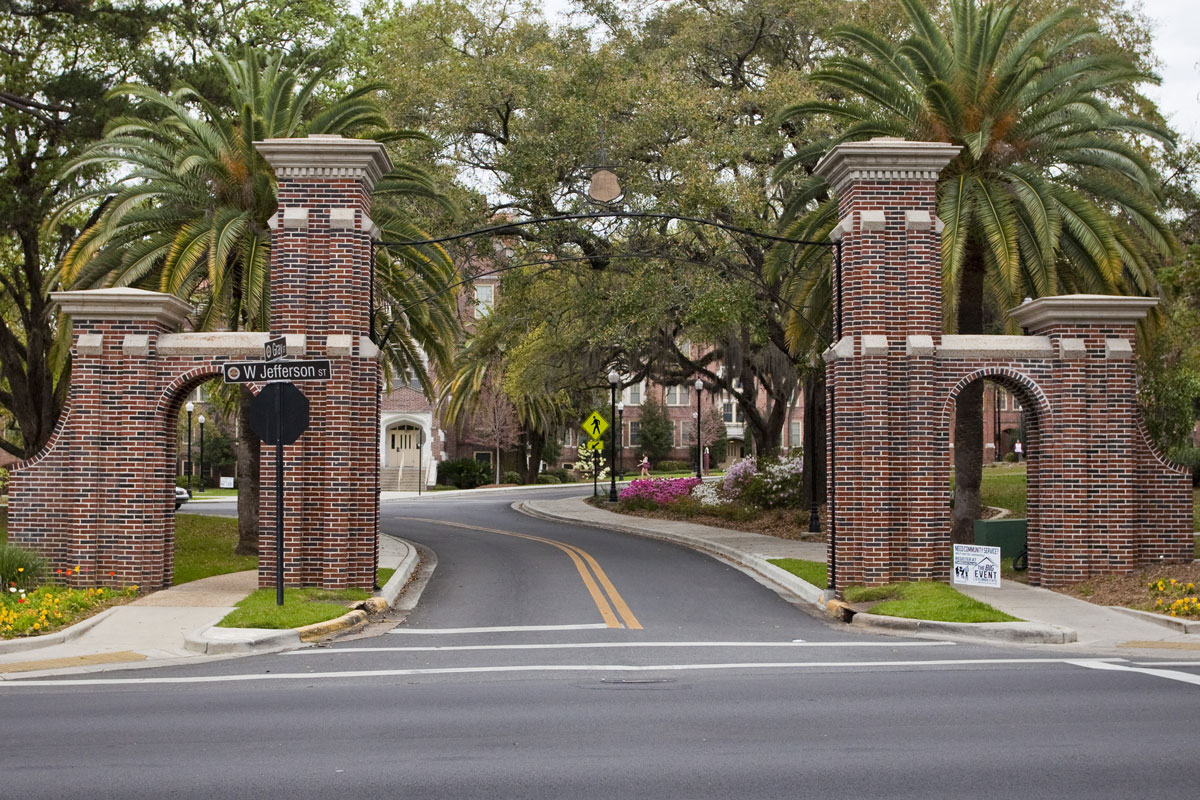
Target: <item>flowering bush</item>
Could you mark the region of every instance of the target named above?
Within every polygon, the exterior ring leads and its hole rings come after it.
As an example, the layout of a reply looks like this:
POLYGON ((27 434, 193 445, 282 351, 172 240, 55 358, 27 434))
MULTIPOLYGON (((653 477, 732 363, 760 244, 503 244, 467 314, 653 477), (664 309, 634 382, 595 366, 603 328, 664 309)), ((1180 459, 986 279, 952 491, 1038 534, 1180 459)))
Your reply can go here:
POLYGON ((803 461, 800 455, 759 460, 757 473, 744 489, 742 500, 764 508, 795 507, 801 505, 803 498, 803 461))
POLYGON ((668 505, 688 496, 694 487, 702 482, 696 478, 649 478, 635 480, 620 492, 619 499, 622 503, 645 507, 649 506, 668 505))
POLYGON ((745 487, 753 478, 757 472, 757 464, 753 458, 748 457, 739 460, 730 465, 720 483, 721 492, 724 497, 737 499, 745 487))
MULTIPOLYGON (((593 473, 597 460, 602 465, 606 462, 601 454, 598 458, 596 451, 589 450, 586 443, 581 443, 577 450, 578 457, 574 466, 574 470, 580 478, 590 481, 593 477, 593 473)), ((609 479, 610 473, 608 466, 602 466, 596 480, 603 481, 609 479)))
POLYGON ((691 489, 691 496, 698 501, 702 506, 711 507, 719 506, 724 503, 719 484, 715 483, 698 483, 691 489))
POLYGON ((14 585, 20 588, 29 588, 38 584, 45 574, 46 568, 46 562, 42 557, 31 551, 14 545, 0 544, 0 585, 7 587, 14 585))

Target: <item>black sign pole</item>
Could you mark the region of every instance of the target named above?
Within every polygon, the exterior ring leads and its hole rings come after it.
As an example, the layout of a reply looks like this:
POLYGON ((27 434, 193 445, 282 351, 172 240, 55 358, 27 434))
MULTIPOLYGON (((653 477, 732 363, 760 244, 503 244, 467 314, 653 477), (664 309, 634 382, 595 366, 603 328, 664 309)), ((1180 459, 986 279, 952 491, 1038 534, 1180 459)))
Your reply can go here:
POLYGON ((597 496, 598 492, 598 480, 599 462, 598 453, 593 447, 592 451, 593 455, 593 468, 594 478, 593 497, 597 496))
POLYGON ((423 480, 422 472, 423 462, 423 431, 418 431, 418 456, 417 473, 418 495, 421 496, 421 492, 423 480))
POLYGON ((284 506, 283 493, 284 489, 283 434, 283 392, 279 390, 276 394, 276 416, 275 423, 276 443, 275 447, 276 487, 276 600, 277 606, 284 606, 284 556, 283 552, 284 544, 284 506))

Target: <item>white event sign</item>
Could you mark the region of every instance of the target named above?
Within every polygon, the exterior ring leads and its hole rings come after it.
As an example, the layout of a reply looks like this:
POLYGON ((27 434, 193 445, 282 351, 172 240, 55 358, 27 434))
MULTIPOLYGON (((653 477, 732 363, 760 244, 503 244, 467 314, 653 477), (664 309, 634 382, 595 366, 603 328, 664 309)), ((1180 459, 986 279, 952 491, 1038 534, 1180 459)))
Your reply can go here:
POLYGON ((225 489, 230 489, 234 488, 234 477, 230 476, 220 476, 220 488, 225 489))
POLYGON ((953 544, 953 576, 952 583, 957 584, 1001 588, 1000 575, 1001 548, 975 545, 953 544))

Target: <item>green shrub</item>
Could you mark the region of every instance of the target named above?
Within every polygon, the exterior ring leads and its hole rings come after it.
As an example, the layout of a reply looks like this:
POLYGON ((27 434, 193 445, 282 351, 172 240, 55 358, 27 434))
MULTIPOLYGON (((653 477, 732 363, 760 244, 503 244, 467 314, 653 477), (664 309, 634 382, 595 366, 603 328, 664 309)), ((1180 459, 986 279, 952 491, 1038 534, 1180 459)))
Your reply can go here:
POLYGON ((543 474, 555 477, 559 483, 566 483, 570 481, 570 475, 567 469, 561 468, 546 470, 543 474))
POLYGON ((491 468, 488 464, 468 458, 462 458, 444 461, 439 464, 438 477, 439 483, 453 486, 460 489, 472 489, 490 482, 492 478, 491 468))
POLYGON ((538 475, 535 483, 544 485, 553 484, 560 484, 563 482, 556 475, 549 472, 538 475))
POLYGON ((689 472, 695 470, 695 465, 686 461, 670 460, 663 460, 654 466, 654 471, 671 473, 678 472, 689 472))
POLYGON ((0 583, 6 592, 9 588, 29 589, 39 584, 46 575, 47 563, 41 556, 27 549, 8 544, 0 544, 0 583))
POLYGON ((1193 487, 1200 487, 1200 448, 1192 446, 1175 450, 1170 455, 1175 462, 1192 469, 1192 481, 1193 487))
POLYGON ((511 484, 523 484, 524 482, 520 472, 512 470, 502 472, 502 483, 511 484))
POLYGON ((1003 460, 1007 463, 1015 463, 1018 461, 1018 457, 1015 452, 1010 452, 1005 454, 1003 460))
POLYGON ((0 494, 6 494, 8 489, 9 477, 9 473, 6 468, 0 467, 0 494))

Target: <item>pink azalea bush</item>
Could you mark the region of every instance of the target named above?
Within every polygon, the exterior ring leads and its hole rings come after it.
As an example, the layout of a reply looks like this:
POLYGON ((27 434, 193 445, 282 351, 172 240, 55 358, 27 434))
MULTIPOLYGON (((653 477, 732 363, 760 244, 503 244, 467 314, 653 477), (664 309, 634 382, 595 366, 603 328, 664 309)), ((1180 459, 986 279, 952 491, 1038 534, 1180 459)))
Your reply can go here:
POLYGON ((651 478, 634 480, 619 493, 619 501, 646 506, 653 505, 668 505, 688 496, 694 486, 702 482, 698 478, 651 478))

